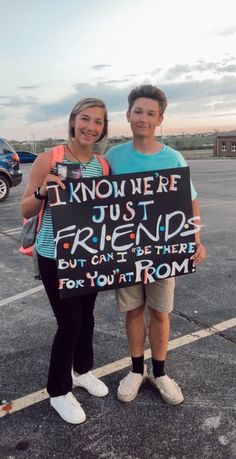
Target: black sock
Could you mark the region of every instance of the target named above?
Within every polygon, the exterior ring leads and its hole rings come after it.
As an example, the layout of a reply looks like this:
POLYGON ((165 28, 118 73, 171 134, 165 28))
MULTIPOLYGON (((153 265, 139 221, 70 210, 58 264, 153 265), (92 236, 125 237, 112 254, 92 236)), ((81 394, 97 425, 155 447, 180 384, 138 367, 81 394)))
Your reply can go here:
POLYGON ((139 357, 131 357, 132 359, 132 363, 133 369, 132 367, 132 372, 137 373, 143 374, 144 372, 144 355, 143 355, 139 357))
POLYGON ((152 359, 153 371, 154 378, 160 377, 165 375, 164 367, 165 363, 165 359, 164 361, 160 361, 158 360, 152 359))

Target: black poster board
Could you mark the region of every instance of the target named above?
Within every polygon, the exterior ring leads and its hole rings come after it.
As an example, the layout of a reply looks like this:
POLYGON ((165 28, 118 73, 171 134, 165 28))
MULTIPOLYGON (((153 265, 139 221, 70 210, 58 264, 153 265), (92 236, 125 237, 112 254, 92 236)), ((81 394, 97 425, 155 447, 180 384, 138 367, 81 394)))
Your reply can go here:
POLYGON ((100 290, 126 287, 139 283, 149 283, 159 279, 191 273, 196 270, 190 258, 195 251, 195 233, 198 227, 196 218, 192 217, 192 207, 189 172, 189 167, 164 170, 81 179, 65 178, 66 189, 62 190, 56 183, 49 183, 49 199, 52 215, 60 294, 62 298, 91 293, 100 290))

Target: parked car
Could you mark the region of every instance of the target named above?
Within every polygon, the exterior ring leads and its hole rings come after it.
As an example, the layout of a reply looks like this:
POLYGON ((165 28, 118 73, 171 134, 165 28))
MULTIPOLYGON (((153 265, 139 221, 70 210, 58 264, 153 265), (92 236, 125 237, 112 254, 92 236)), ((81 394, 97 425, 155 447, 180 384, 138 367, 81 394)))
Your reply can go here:
POLYGON ((13 148, 9 145, 5 139, 0 138, 0 202, 2 202, 8 197, 10 188, 19 184, 22 180, 22 173, 19 168, 19 162, 20 164, 19 158, 17 154, 13 148))
POLYGON ((34 161, 37 157, 37 155, 32 152, 19 150, 16 150, 17 155, 18 154, 20 161, 20 163, 33 163, 34 161))

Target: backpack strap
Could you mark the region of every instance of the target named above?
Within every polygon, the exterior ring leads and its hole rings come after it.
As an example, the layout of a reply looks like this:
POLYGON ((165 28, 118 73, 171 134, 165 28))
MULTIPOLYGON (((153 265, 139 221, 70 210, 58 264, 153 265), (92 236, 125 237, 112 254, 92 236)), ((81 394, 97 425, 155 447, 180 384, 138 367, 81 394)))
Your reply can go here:
MULTIPOLYGON (((63 162, 64 156, 64 145, 58 145, 60 146, 53 147, 52 150, 51 167, 57 162, 63 162)), ((40 229, 43 215, 45 206, 45 201, 38 215, 38 219, 37 228, 36 232, 38 233, 40 229)), ((19 250, 19 252, 23 254, 28 256, 32 256, 33 254, 33 246, 26 248, 26 249, 21 246, 19 250)), ((27 219, 24 219, 23 224, 24 225, 27 221, 27 219)))
POLYGON ((63 162, 64 157, 64 153, 65 147, 64 145, 60 145, 52 148, 52 152, 51 167, 57 162, 63 162))
POLYGON ((104 159, 104 157, 98 154, 95 154, 96 157, 100 163, 102 167, 103 171, 103 175, 109 175, 109 166, 108 162, 104 159))
MULTIPOLYGON (((51 167, 57 162, 63 162, 64 156, 64 145, 59 145, 57 146, 52 148, 52 154, 51 163, 51 167)), ((41 209, 38 215, 38 219, 37 232, 38 233, 40 229, 43 215, 44 212, 45 202, 41 209)))
MULTIPOLYGON (((57 162, 63 162, 64 156, 64 145, 60 145, 52 148, 52 152, 51 167, 57 162)), ((39 213, 38 220, 37 233, 38 233, 40 228, 43 214, 44 210, 45 204, 44 204, 41 209, 39 213)))

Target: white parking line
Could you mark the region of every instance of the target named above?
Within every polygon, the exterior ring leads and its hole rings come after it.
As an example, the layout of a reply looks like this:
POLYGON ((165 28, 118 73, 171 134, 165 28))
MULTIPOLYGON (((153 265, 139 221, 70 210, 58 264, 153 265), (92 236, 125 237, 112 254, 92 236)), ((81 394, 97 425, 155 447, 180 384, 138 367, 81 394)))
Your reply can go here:
POLYGON ((200 207, 202 208, 218 206, 222 205, 226 206, 224 205, 235 204, 236 202, 236 200, 232 200, 234 201, 218 201, 207 204, 201 204, 200 207))
POLYGON ((14 202, 10 202, 12 203, 7 202, 1 203, 1 207, 5 209, 9 207, 11 207, 15 206, 15 207, 19 208, 19 201, 17 200, 14 202))
POLYGON ((5 233, 8 234, 6 233, 11 233, 13 231, 20 231, 22 227, 15 227, 17 228, 5 229, 1 229, 0 231, 5 234, 5 233))
POLYGON ((0 232, 0 236, 7 236, 16 234, 20 233, 21 230, 14 230, 16 231, 6 232, 8 233, 4 232, 0 232))
POLYGON ((21 229, 21 227, 17 227, 15 228, 8 229, 4 229, 0 230, 3 232, 1 233, 7 233, 18 230, 20 231, 21 229))
POLYGON ((4 236, 16 234, 20 232, 22 228, 23 227, 16 227, 18 228, 14 228, 6 230, 3 229, 2 231, 0 228, 0 236, 4 236))
POLYGON ((36 287, 35 287, 18 294, 12 296, 0 301, 0 307, 12 303, 10 302, 16 301, 30 295, 38 292, 44 289, 43 285, 41 285, 36 287))
MULTIPOLYGON (((169 342, 168 350, 172 350, 197 341, 204 338, 211 336, 228 329, 236 326, 236 317, 231 319, 214 325, 208 328, 197 331, 180 337, 173 340, 169 342)), ((0 406, 0 417, 4 417, 6 414, 10 414, 18 411, 35 404, 48 398, 49 397, 45 389, 41 389, 41 390, 17 399, 11 402, 10 401, 4 405, 0 406)), ((131 362, 130 356, 116 361, 103 366, 92 371, 98 377, 103 377, 130 366, 131 362)), ((151 354, 151 350, 147 349, 145 352, 145 359, 150 358, 151 354)))

